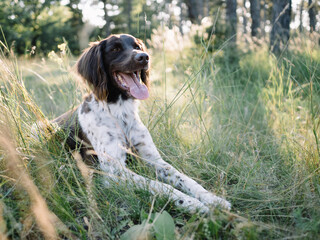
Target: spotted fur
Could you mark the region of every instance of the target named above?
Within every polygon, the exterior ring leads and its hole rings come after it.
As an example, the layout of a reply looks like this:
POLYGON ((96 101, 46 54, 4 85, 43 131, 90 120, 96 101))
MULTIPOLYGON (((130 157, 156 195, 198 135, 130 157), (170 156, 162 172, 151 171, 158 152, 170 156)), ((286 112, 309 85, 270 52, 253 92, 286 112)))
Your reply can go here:
MULTIPOLYGON (((86 97, 83 102, 78 108, 63 115, 54 121, 70 133, 67 144, 73 148, 79 147, 83 158, 95 158, 101 169, 107 173, 107 181, 124 182, 148 190, 154 194, 162 194, 167 196, 178 206, 193 211, 199 210, 203 212, 208 212, 210 207, 220 206, 227 209, 231 207, 229 202, 206 190, 194 180, 179 171, 162 159, 155 145, 149 132, 140 119, 138 112, 139 102, 121 87, 117 87, 117 82, 112 76, 113 71, 124 71, 119 68, 130 68, 132 72, 137 69, 143 72, 142 81, 147 83, 148 79, 149 62, 145 61, 143 65, 135 64, 136 54, 146 54, 143 42, 129 35, 113 35, 103 41, 96 43, 83 54, 77 64, 78 72, 93 88, 93 93, 86 97), (131 149, 135 150, 142 160, 155 169, 158 180, 153 180, 140 176, 126 167, 126 155, 132 153, 131 149), (113 41, 117 41, 117 47, 123 49, 117 54, 120 54, 120 61, 118 55, 108 56, 113 41), (85 62, 93 67, 84 66, 85 62), (137 44, 141 46, 138 51, 137 44), (98 89, 100 85, 104 90, 98 89), (90 75, 87 71, 94 72, 90 75), (120 64, 120 67, 114 63, 120 64), (93 149, 95 154, 92 155, 93 149)), ((144 55, 144 60, 149 59, 144 55)))

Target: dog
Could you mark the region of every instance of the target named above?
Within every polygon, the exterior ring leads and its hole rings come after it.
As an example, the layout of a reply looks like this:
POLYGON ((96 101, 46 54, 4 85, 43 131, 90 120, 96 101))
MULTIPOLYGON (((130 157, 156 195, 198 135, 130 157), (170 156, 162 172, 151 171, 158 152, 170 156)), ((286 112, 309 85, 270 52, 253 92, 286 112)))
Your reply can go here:
POLYGON ((224 199, 219 197, 208 191, 195 181, 179 171, 162 159, 155 145, 149 132, 140 119, 138 112, 139 100, 147 99, 149 95, 149 78, 150 60, 144 42, 130 35, 123 34, 119 35, 112 35, 101 41, 92 43, 90 47, 83 52, 75 66, 78 73, 91 88, 93 92, 85 98, 81 105, 52 121, 68 133, 67 144, 71 149, 79 149, 81 156, 88 161, 96 159, 101 169, 108 174, 106 181, 124 182, 149 191, 155 195, 159 194, 167 196, 179 207, 186 209, 191 212, 199 211, 209 213, 209 208, 218 206, 230 210, 231 204, 224 199), (127 168, 126 157, 131 148, 135 151, 147 165, 154 168, 159 181, 148 179, 139 175, 127 168))

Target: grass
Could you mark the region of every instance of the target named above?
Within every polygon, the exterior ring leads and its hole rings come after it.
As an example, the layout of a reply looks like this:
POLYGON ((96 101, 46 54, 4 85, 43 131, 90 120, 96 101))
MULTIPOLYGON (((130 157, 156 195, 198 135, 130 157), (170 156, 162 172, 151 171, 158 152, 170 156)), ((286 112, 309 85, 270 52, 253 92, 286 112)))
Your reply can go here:
MULTIPOLYGON (((152 88, 151 98, 141 104, 141 115, 164 159, 199 182, 208 189, 231 200, 233 206, 230 212, 216 209, 206 216, 192 215, 177 208, 164 197, 152 195, 145 191, 114 184, 107 187, 103 185, 103 173, 96 168, 91 168, 83 164, 77 155, 72 156, 47 132, 40 130, 40 139, 31 138, 31 129, 35 122, 48 125, 50 120, 78 104, 84 91, 70 71, 74 61, 65 51, 46 60, 17 60, 7 52, 2 52, 0 72, 1 91, 0 106, 1 135, 0 142, 0 235, 4 239, 47 239, 54 238, 85 239, 117 239, 126 237, 125 232, 163 240, 158 229, 170 229, 159 222, 175 222, 174 234, 176 239, 316 239, 320 237, 320 195, 319 154, 320 48, 305 44, 298 49, 293 48, 278 61, 263 46, 248 52, 237 50, 230 52, 225 48, 216 52, 207 52, 205 47, 190 47, 180 52, 153 51, 152 88)), ((154 177, 154 173, 138 161, 130 167, 144 176, 154 177)))

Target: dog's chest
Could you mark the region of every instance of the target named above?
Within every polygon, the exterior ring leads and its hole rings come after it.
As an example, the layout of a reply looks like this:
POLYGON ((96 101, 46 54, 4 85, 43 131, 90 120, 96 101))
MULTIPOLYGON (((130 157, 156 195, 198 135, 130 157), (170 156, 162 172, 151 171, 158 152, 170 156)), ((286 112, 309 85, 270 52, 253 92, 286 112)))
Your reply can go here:
POLYGON ((132 132, 137 122, 137 113, 138 109, 136 103, 132 100, 126 100, 124 101, 120 98, 117 102, 112 104, 108 104, 105 102, 97 102, 93 97, 90 101, 86 101, 80 106, 78 111, 79 121, 82 129, 91 143, 94 148, 98 146, 103 142, 115 142, 120 145, 124 147, 130 147, 130 141, 132 132))

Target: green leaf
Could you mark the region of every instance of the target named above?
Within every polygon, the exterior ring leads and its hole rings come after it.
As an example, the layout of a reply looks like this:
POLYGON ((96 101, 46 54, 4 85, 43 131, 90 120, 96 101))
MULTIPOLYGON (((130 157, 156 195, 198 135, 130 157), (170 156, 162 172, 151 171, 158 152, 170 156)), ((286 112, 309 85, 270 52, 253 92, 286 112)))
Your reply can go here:
POLYGON ((155 222, 154 220, 153 226, 157 240, 171 240, 175 239, 175 234, 174 229, 175 231, 175 225, 173 219, 168 212, 164 211, 164 212, 157 216, 155 222))
POLYGON ((151 230, 150 232, 151 225, 146 223, 146 221, 143 221, 143 223, 139 225, 134 225, 123 234, 121 235, 120 240, 143 240, 151 240, 153 236, 152 235, 151 230))
POLYGON ((141 221, 147 220, 148 218, 148 213, 145 212, 143 208, 140 213, 140 217, 141 221))

